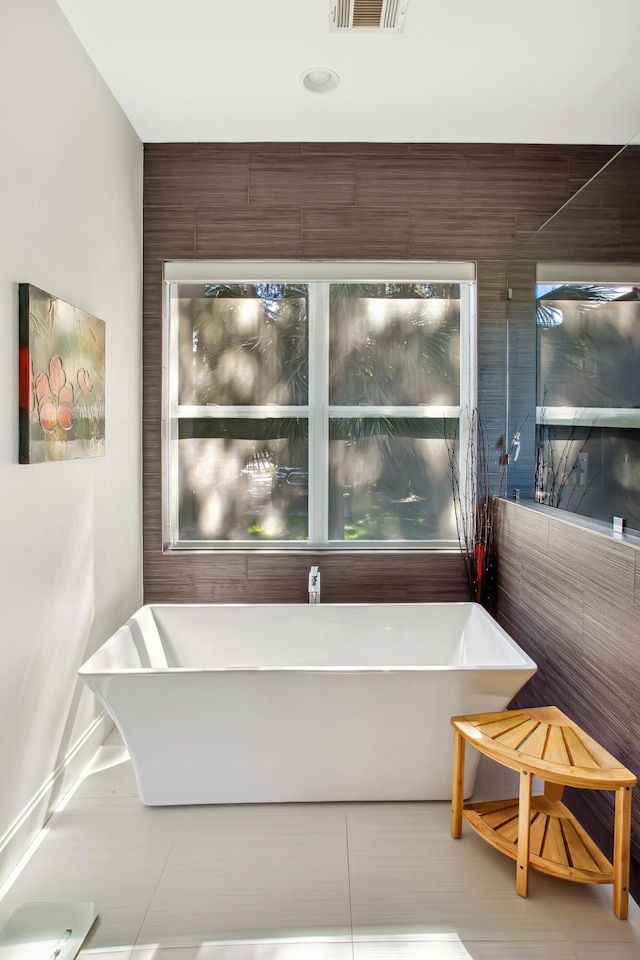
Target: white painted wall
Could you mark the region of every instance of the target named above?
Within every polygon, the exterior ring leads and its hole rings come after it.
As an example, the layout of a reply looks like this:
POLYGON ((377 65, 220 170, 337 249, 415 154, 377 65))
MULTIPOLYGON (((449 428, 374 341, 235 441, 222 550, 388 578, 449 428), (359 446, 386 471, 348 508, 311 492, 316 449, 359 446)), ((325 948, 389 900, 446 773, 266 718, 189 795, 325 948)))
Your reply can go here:
MULTIPOLYGON (((141 306, 142 144, 53 0, 1 0, 0 11, 0 411, 0 715, 0 880, 43 820, 62 783, 47 787, 103 711, 75 677, 78 666, 141 602, 141 306), (28 281, 106 321, 106 457, 35 465, 18 465, 18 282, 28 281)), ((82 749, 67 772, 67 781, 83 757, 82 749)), ((97 722, 92 741, 102 731, 97 722)))

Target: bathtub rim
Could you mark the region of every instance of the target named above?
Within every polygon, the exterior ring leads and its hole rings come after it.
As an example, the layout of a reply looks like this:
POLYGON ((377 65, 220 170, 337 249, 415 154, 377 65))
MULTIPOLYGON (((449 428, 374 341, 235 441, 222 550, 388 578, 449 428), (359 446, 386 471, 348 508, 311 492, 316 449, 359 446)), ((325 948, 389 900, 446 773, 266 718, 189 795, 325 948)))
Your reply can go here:
POLYGON ((347 674, 354 675, 396 673, 509 671, 531 670, 529 680, 538 670, 537 664, 482 605, 474 601, 417 601, 396 603, 367 603, 363 602, 337 603, 326 602, 318 605, 303 603, 258 603, 154 602, 143 604, 82 663, 77 672, 80 677, 138 676, 142 675, 157 676, 213 673, 217 674, 234 673, 290 673, 323 675, 347 674), (256 609, 334 609, 367 607, 424 609, 434 607, 465 607, 479 612, 499 634, 501 638, 521 659, 521 663, 486 663, 406 665, 400 664, 332 665, 313 666, 309 665, 245 666, 226 665, 201 667, 143 666, 103 669, 93 669, 92 663, 121 630, 136 622, 139 613, 161 607, 173 608, 256 609))

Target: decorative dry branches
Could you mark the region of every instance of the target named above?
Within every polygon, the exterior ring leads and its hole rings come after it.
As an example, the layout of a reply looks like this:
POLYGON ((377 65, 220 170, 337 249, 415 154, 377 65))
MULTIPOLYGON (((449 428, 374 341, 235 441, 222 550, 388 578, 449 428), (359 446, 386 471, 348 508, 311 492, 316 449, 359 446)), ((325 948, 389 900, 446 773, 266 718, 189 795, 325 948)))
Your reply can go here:
POLYGON ((584 454, 592 433, 592 426, 582 426, 579 419, 569 426, 566 437, 554 443, 551 429, 545 418, 545 408, 543 405, 536 433, 535 498, 537 502, 578 513, 582 502, 597 475, 591 468, 589 482, 576 485, 575 481, 581 458, 584 454), (577 501, 571 499, 578 490, 580 491, 577 501))
POLYGON ((495 540, 497 520, 496 498, 503 495, 506 478, 506 468, 511 459, 515 445, 519 443, 520 431, 515 434, 507 454, 500 458, 500 469, 497 477, 492 476, 489 441, 478 409, 474 408, 467 414, 466 437, 456 437, 448 446, 449 463, 458 535, 466 573, 473 599, 491 611, 495 608, 496 596, 496 561, 495 540), (460 463, 458 457, 458 439, 460 443, 460 463))

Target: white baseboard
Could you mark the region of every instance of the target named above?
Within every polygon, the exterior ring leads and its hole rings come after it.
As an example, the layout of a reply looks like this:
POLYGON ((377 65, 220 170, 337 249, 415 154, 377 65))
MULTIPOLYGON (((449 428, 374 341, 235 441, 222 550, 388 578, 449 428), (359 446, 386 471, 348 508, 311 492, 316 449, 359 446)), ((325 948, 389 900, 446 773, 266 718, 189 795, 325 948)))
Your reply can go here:
POLYGON ((45 783, 26 805, 21 813, 0 839, 0 887, 24 855, 29 846, 46 823, 57 804, 73 785, 113 728, 113 722, 107 713, 103 712, 89 727, 78 741, 73 745, 45 783))

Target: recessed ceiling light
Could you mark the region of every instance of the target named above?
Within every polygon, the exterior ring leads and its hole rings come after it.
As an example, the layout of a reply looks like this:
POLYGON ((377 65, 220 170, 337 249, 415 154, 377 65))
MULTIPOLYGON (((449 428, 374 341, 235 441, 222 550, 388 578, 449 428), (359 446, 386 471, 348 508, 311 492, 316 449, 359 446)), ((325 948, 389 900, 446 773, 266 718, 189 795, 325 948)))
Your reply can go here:
POLYGON ((327 93, 335 90, 339 83, 339 76, 332 70, 325 68, 313 68, 304 72, 300 79, 303 86, 309 91, 315 93, 327 93))

